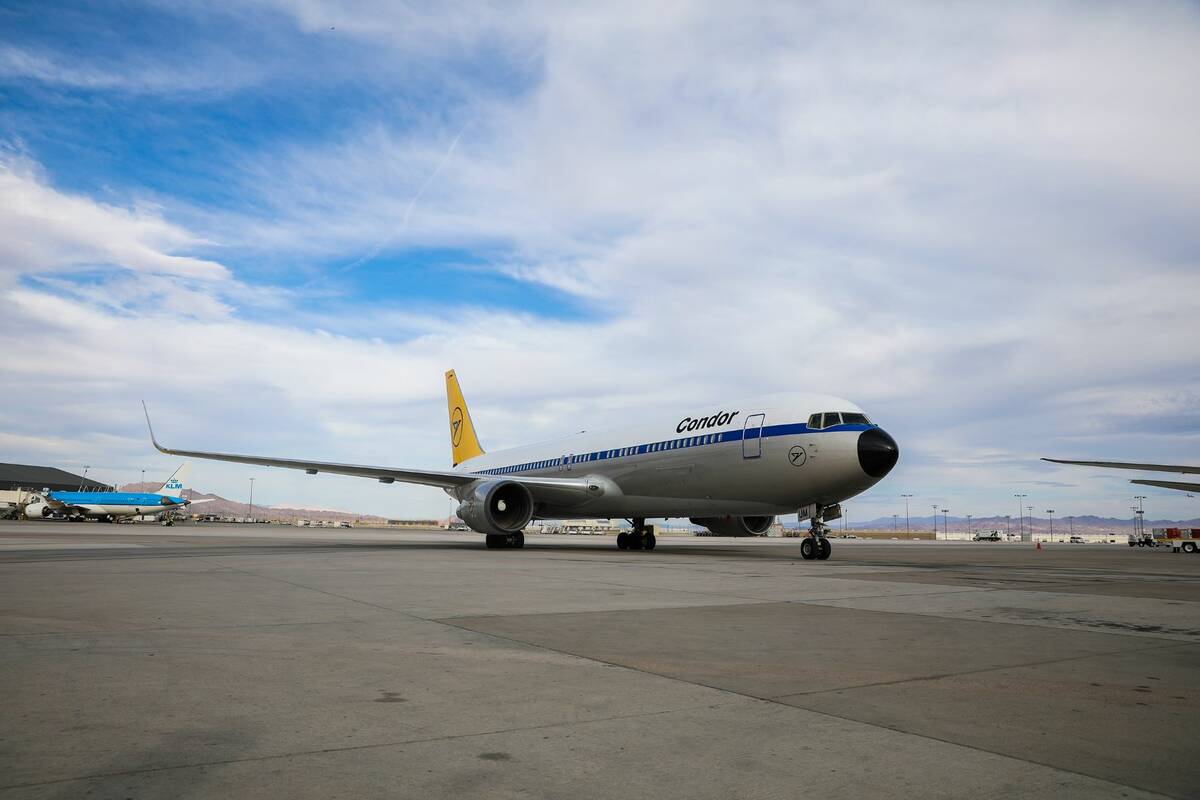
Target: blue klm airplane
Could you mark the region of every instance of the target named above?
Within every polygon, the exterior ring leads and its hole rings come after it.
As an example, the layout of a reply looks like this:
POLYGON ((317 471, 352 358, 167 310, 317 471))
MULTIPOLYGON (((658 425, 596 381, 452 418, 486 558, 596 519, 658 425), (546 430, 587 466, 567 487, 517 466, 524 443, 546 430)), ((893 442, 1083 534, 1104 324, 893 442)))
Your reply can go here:
MULTIPOLYGON (((82 521, 88 518, 96 518, 108 522, 114 522, 117 518, 145 515, 152 516, 187 506, 193 502, 183 497, 183 477, 188 466, 186 461, 156 492, 76 492, 54 491, 31 495, 24 508, 25 518, 34 519, 66 518, 75 521, 82 521)), ((164 524, 170 524, 169 515, 164 518, 164 524)))

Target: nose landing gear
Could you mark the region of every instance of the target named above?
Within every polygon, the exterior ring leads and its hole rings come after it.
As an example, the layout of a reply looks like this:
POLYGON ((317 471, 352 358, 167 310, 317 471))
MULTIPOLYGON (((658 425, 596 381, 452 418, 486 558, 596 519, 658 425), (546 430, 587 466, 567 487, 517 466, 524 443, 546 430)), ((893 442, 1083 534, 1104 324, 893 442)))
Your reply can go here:
POLYGON ((652 525, 645 525, 645 518, 636 518, 632 521, 632 529, 627 532, 623 531, 617 535, 617 547, 622 550, 653 550, 656 545, 656 539, 652 525))
POLYGON ((832 547, 827 537, 827 527, 821 519, 823 509, 818 508, 811 521, 811 534, 801 542, 801 557, 806 560, 827 560, 831 557, 832 547))

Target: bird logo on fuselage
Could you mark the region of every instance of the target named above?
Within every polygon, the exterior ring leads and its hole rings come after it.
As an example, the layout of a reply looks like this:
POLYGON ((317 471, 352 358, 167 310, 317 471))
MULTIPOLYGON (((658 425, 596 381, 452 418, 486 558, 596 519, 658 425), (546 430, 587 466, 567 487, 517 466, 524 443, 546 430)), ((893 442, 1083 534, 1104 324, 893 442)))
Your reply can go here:
POLYGON ((788 455, 790 463, 794 466, 802 466, 806 463, 807 457, 806 450, 797 444, 790 449, 788 455))
POLYGON ((463 412, 461 407, 455 407, 452 412, 451 417, 452 446, 458 446, 461 440, 464 417, 463 412))

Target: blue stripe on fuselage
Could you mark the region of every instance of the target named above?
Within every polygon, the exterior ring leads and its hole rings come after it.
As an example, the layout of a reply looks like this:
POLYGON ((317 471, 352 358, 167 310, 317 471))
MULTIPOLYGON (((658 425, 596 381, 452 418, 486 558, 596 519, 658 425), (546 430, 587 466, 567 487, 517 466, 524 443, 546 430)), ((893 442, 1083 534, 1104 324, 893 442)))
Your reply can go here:
MULTIPOLYGON (((842 424, 820 429, 810 429, 805 422, 765 426, 712 433, 699 433, 621 448, 614 448, 588 453, 571 455, 571 464, 579 464, 694 447, 705 447, 751 439, 798 435, 802 434, 863 431, 877 426, 869 424, 842 424)), ((562 457, 494 468, 471 473, 486 476, 512 474, 556 468, 563 464, 562 457)))

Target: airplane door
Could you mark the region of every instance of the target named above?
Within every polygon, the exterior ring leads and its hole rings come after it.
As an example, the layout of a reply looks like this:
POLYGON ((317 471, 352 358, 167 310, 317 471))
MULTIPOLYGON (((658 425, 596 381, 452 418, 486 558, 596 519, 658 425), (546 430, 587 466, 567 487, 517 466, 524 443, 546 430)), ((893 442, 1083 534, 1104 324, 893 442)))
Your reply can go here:
POLYGON ((743 431, 743 459, 757 458, 761 456, 761 434, 763 423, 765 419, 765 414, 760 413, 751 415, 746 418, 743 431))

